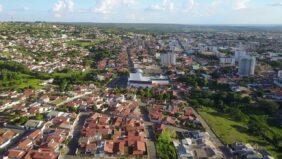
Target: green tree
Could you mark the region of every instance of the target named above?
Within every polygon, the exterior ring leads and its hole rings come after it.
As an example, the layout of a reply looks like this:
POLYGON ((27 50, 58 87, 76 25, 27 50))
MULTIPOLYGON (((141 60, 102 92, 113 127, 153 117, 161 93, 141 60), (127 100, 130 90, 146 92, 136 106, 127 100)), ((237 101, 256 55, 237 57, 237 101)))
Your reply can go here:
POLYGON ((173 134, 169 130, 165 129, 159 136, 157 140, 156 145, 157 154, 160 159, 177 159, 177 156, 176 151, 172 143, 172 138, 171 138, 173 134))
POLYGON ((19 120, 19 124, 21 124, 21 125, 27 122, 28 121, 28 117, 24 116, 21 116, 19 120))
POLYGON ((36 114, 35 119, 38 120, 43 120, 44 118, 45 117, 41 114, 36 114))
POLYGON ((68 83, 69 82, 65 79, 62 79, 59 84, 59 88, 61 92, 64 92, 66 90, 68 83))
POLYGON ((250 133, 257 135, 261 135, 261 130, 262 132, 261 128, 257 122, 258 121, 256 121, 252 119, 250 121, 249 119, 248 125, 248 129, 250 133))
POLYGON ((259 100, 258 103, 259 108, 268 113, 273 114, 279 109, 279 105, 275 102, 270 100, 261 99, 263 100, 259 100))

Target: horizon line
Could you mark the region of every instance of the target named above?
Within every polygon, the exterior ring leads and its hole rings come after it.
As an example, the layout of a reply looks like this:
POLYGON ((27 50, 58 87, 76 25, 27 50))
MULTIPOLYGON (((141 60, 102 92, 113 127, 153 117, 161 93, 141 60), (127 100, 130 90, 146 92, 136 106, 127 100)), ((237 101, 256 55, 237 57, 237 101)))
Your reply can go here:
POLYGON ((0 21, 0 23, 36 23, 40 22, 45 23, 80 23, 97 24, 151 24, 168 25, 175 25, 200 26, 281 26, 282 28, 282 23, 280 24, 231 24, 233 23, 226 24, 214 23, 216 24, 198 23, 167 23, 149 22, 86 22, 80 21, 82 22, 76 21, 45 21, 37 20, 35 21, 0 21))

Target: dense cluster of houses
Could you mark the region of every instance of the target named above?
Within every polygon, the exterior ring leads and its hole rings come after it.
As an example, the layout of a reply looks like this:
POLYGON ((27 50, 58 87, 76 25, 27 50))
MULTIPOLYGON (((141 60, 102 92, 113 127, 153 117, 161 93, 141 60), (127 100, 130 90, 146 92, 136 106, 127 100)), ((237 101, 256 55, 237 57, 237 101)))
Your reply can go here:
POLYGON ((178 154, 179 158, 183 159, 190 158, 211 158, 209 159, 223 158, 223 156, 222 152, 217 149, 211 141, 208 133, 204 132, 196 131, 186 131, 181 133, 179 138, 178 140, 174 140, 173 143, 175 147, 178 154))
POLYGON ((246 159, 250 158, 263 159, 274 159, 267 151, 257 148, 256 148, 250 144, 247 144, 239 142, 236 142, 230 145, 230 149, 231 153, 235 155, 239 158, 246 159))
MULTIPOLYGON (((46 115, 46 119, 48 119, 48 121, 41 125, 36 127, 28 127, 25 132, 26 135, 21 137, 18 142, 10 148, 8 150, 4 158, 22 158, 26 159, 37 158, 42 158, 57 159, 60 154, 60 152, 65 145, 68 138, 71 137, 72 127, 77 115, 68 113, 52 111, 46 115)), ((33 125, 32 122, 29 124, 33 125)))
POLYGON ((87 154, 91 154, 96 156, 100 156, 100 157, 105 155, 110 156, 141 156, 146 155, 146 144, 144 130, 144 124, 141 120, 137 120, 133 118, 132 119, 118 116, 111 116, 99 113, 95 113, 88 118, 87 118, 81 131, 81 136, 79 142, 80 147, 79 149, 81 153, 87 154))
POLYGON ((202 127, 200 121, 197 119, 192 110, 192 108, 184 108, 184 109, 178 106, 168 105, 154 105, 149 107, 149 114, 150 120, 155 122, 158 123, 166 124, 174 126, 192 128, 197 128, 201 129, 202 127), (191 127, 189 126, 194 125, 194 127, 191 127))

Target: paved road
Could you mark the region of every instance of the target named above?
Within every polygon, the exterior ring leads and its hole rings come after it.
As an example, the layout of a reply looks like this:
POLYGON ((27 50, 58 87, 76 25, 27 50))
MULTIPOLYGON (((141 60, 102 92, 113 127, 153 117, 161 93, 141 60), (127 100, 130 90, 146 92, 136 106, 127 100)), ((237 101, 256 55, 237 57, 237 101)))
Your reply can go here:
POLYGON ((157 155, 156 157, 156 153, 155 140, 156 142, 155 136, 153 132, 153 127, 150 125, 146 125, 145 123, 145 131, 147 138, 146 142, 147 148, 148 158, 151 159, 156 159, 157 155))
POLYGON ((127 47, 126 51, 127 49, 128 61, 128 68, 130 72, 134 72, 135 68, 134 70, 134 65, 132 60, 131 57, 130 51, 130 47, 127 47))
POLYGON ((94 92, 87 92, 81 95, 78 95, 69 99, 66 100, 56 105, 59 106, 60 106, 70 102, 76 99, 84 97, 93 93, 94 92))
POLYGON ((68 145, 68 149, 69 149, 68 155, 75 155, 76 153, 76 151, 78 147, 78 141, 80 136, 80 132, 83 126, 85 121, 89 116, 90 113, 80 113, 78 117, 79 117, 78 121, 75 123, 73 124, 75 124, 72 136, 73 136, 68 145))

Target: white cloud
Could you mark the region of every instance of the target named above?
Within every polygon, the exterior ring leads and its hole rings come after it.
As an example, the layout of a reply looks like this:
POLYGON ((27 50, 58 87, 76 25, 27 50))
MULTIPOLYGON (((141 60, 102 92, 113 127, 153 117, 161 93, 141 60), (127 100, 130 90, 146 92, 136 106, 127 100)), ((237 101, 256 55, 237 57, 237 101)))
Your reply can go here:
POLYGON ((27 7, 23 7, 24 12, 25 11, 29 11, 31 9, 27 7))
POLYGON ((195 0, 187 0, 187 8, 188 10, 192 10, 195 9, 198 4, 195 0))
POLYGON ((138 2, 135 0, 123 0, 123 3, 129 5, 134 5, 138 2))
POLYGON ((106 14, 110 13, 115 6, 119 3, 118 0, 103 0, 99 6, 95 8, 94 7, 94 12, 105 14, 106 14))
POLYGON ((67 12, 73 12, 74 10, 74 5, 75 5, 73 1, 74 0, 60 0, 53 5, 53 10, 55 17, 63 17, 61 16, 67 12))
POLYGON ((248 8, 248 7, 250 0, 234 0, 233 7, 233 9, 238 10, 240 10, 248 8))
POLYGON ((174 3, 169 0, 162 0, 164 1, 160 4, 156 4, 152 5, 147 9, 151 10, 164 11, 173 11, 175 9, 174 4, 174 3))
POLYGON ((101 0, 99 5, 92 10, 96 13, 107 14, 108 14, 112 13, 114 9, 123 5, 128 5, 126 6, 135 5, 137 2, 137 0, 101 0))
POLYGON ((3 10, 3 5, 0 4, 0 12, 4 11, 3 10))

